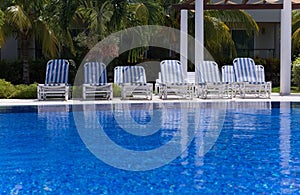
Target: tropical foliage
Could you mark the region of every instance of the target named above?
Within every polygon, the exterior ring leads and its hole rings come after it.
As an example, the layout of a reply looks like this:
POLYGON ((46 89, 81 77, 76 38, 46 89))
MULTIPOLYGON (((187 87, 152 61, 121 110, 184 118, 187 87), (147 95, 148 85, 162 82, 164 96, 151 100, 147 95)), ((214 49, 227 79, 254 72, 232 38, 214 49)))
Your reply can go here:
POLYGON ((0 29, 1 33, 5 38, 10 36, 14 36, 19 40, 20 44, 20 55, 23 62, 23 79, 25 83, 29 83, 29 66, 28 62, 29 58, 29 49, 32 44, 32 40, 36 39, 42 43, 42 51, 46 57, 55 57, 58 53, 58 41, 56 36, 47 19, 51 15, 47 14, 46 15, 45 6, 49 2, 46 0, 36 0, 26 1, 16 0, 7 5, 9 6, 4 9, 4 23, 0 29))
MULTIPOLYGON (((152 0, 148 1, 121 1, 100 1, 86 0, 78 7, 77 14, 84 22, 87 28, 74 39, 79 42, 80 45, 91 49, 96 43, 112 33, 124 29, 136 26, 143 25, 152 25, 159 24, 163 25, 164 17, 164 13, 163 9, 160 4, 156 1, 152 0)), ((144 51, 148 48, 138 48, 131 50, 128 54, 128 62, 137 62, 137 60, 143 57, 144 51)), ((118 44, 117 40, 114 44, 118 44)), ((145 41, 147 41, 145 36, 145 41)))
MULTIPOLYGON (((242 10, 205 10, 204 14, 205 40, 205 46, 208 51, 214 56, 212 57, 218 58, 223 53, 224 49, 230 49, 233 58, 236 54, 235 46, 231 35, 230 29, 237 28, 246 30, 247 33, 257 33, 259 30, 258 26, 252 17, 246 12, 242 10)), ((191 25, 190 31, 194 34, 194 14, 193 14, 190 21, 191 25)))
MULTIPOLYGON (((23 79, 25 83, 29 83, 29 68, 28 61, 31 57, 29 50, 32 44, 36 41, 41 49, 45 59, 60 57, 75 58, 79 55, 83 56, 98 42, 112 33, 128 28, 141 25, 163 25, 179 29, 180 13, 171 6, 183 2, 180 0, 75 0, 1 0, 0 7, 0 48, 7 38, 12 36, 19 40, 20 46, 20 59, 23 65, 23 79)), ((234 52, 234 46, 230 32, 230 28, 235 27, 243 28, 248 30, 248 32, 258 31, 258 27, 251 17, 245 11, 205 11, 205 43, 206 47, 212 54, 216 56, 221 53, 224 48, 230 46, 234 52)), ((145 52, 148 48, 136 48, 125 53, 127 62, 135 63, 143 59, 145 52)), ((119 42, 117 39, 114 44, 106 51, 115 56, 119 42)), ((190 11, 190 27, 193 27, 194 15, 190 11)), ((149 36, 144 36, 142 41, 147 42, 149 36)), ((189 33, 194 34, 191 28, 189 33)))
POLYGON ((300 10, 293 10, 292 13, 292 48, 294 55, 298 56, 298 54, 300 50, 300 10))
POLYGON ((295 83, 298 88, 299 91, 300 89, 300 57, 297 57, 293 62, 292 67, 293 79, 292 79, 295 83))

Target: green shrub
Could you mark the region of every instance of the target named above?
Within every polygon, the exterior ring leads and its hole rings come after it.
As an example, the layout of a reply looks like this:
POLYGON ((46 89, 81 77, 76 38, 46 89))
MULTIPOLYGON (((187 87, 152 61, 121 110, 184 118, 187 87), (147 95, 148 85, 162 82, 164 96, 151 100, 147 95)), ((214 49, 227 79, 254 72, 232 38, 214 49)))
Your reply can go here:
POLYGON ((292 81, 295 82, 295 83, 298 88, 299 91, 300 89, 300 57, 298 57, 293 61, 293 65, 292 70, 293 76, 292 81))
POLYGON ((121 87, 115 84, 113 84, 113 97, 121 97, 121 87))
POLYGON ((11 97, 11 98, 26 99, 36 99, 37 97, 37 83, 33 83, 35 84, 26 85, 22 84, 15 86, 15 90, 11 97))
POLYGON ((72 96, 71 94, 72 98, 73 99, 81 99, 82 97, 82 86, 72 86, 71 88, 72 96))
POLYGON ((9 82, 5 81, 4 79, 0 79, 0 98, 10 98, 15 91, 15 89, 14 85, 13 85, 9 82))

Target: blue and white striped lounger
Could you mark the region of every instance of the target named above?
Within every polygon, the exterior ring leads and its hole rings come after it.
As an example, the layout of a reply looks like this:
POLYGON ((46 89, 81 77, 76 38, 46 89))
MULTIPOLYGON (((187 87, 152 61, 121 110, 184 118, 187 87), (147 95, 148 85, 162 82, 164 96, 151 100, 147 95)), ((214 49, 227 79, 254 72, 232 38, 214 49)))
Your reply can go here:
POLYGON ((145 70, 144 67, 140 66, 116 66, 114 70, 114 82, 119 85, 121 86, 121 93, 122 99, 135 98, 138 96, 145 96, 145 98, 151 100, 152 98, 153 84, 149 83, 147 83, 145 70))
MULTIPOLYGON (((207 98, 208 93, 209 94, 215 94, 219 97, 224 97, 225 89, 228 85, 228 83, 223 83, 221 80, 220 72, 218 66, 218 64, 214 61, 203 61, 202 64, 201 62, 197 68, 196 66, 198 78, 198 84, 196 88, 200 87, 202 91, 201 94, 196 94, 202 98, 207 98)), ((196 90, 199 91, 201 90, 196 90)))
POLYGON ((253 94, 257 97, 265 97, 270 98, 269 94, 271 93, 266 93, 264 92, 267 87, 265 86, 269 85, 264 81, 260 81, 258 77, 257 70, 254 60, 250 58, 237 58, 233 60, 234 70, 238 86, 237 91, 237 92, 241 97, 245 97, 246 95, 253 94))
POLYGON ((68 100, 69 98, 70 89, 68 84, 69 64, 68 60, 62 59, 54 59, 49 61, 48 61, 47 65, 46 72, 45 84, 39 84, 37 87, 37 92, 38 100, 45 100, 50 97, 54 97, 56 98, 60 97, 64 97, 65 100, 68 100))
POLYGON ((112 85, 111 83, 107 83, 107 76, 106 67, 104 63, 100 62, 86 62, 84 65, 84 73, 83 94, 83 98, 84 100, 92 97, 93 99, 97 98, 112 99, 113 95, 112 85))
POLYGON ((266 83, 265 76, 264 66, 260 65, 256 65, 256 70, 258 82, 263 84, 262 87, 261 91, 260 89, 260 95, 262 96, 266 96, 264 97, 270 98, 272 87, 272 83, 271 81, 267 81, 266 83))
POLYGON ((170 94, 180 95, 184 97, 188 97, 190 99, 194 98, 193 97, 193 86, 195 86, 191 83, 188 83, 184 78, 183 68, 181 63, 179 61, 175 60, 165 60, 160 63, 160 65, 161 79, 159 85, 159 98, 167 99, 167 96, 170 94))
POLYGON ((235 97, 236 91, 236 80, 235 76, 234 69, 233 65, 223 65, 221 69, 222 82, 228 84, 228 88, 226 89, 225 90, 225 94, 226 92, 228 96, 235 97))

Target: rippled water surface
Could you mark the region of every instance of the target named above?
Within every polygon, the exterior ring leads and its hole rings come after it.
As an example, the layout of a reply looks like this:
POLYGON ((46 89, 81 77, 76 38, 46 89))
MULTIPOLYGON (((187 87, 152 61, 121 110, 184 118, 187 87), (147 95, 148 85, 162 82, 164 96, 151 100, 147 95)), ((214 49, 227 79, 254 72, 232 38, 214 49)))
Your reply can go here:
MULTIPOLYGON (((159 104, 153 103, 139 104, 55 106, 34 106, 0 107, 0 194, 7 194, 155 194, 170 194, 237 193, 294 194, 300 192, 300 104, 286 102, 282 103, 274 102, 246 103, 246 102, 219 104, 197 102, 199 103, 171 103, 159 104), (82 132, 78 131, 78 126, 82 129, 96 129, 100 126, 104 133, 117 145, 130 151, 152 151, 176 140, 179 150, 187 148, 176 158, 164 166, 150 170, 142 171, 128 171, 136 165, 128 163, 126 170, 116 168, 105 163, 89 150, 97 138, 87 137, 89 144, 82 137, 82 132), (79 124, 75 122, 75 113, 81 116, 79 124), (148 135, 135 135, 135 133, 144 133, 148 131, 148 135), (150 127, 156 128, 153 133, 149 133, 150 127)), ((122 161, 126 158, 118 155, 115 151, 111 151, 103 142, 102 150, 106 154, 122 161)), ((140 167, 145 163, 153 163, 142 159, 140 167)), ((153 161, 157 160, 161 157, 153 157, 153 161)))

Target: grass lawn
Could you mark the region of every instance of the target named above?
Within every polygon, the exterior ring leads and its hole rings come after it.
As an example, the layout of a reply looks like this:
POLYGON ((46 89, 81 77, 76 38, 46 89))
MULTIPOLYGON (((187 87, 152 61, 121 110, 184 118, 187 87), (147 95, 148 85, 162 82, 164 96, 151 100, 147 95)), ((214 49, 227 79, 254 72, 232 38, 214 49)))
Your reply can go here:
MULTIPOLYGON (((291 93, 300 93, 300 92, 298 87, 292 86, 291 89, 291 93)), ((280 87, 273 87, 272 90, 272 92, 276 93, 280 93, 280 87)))

